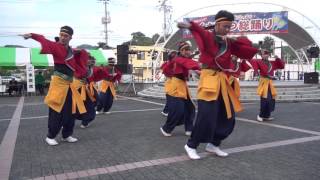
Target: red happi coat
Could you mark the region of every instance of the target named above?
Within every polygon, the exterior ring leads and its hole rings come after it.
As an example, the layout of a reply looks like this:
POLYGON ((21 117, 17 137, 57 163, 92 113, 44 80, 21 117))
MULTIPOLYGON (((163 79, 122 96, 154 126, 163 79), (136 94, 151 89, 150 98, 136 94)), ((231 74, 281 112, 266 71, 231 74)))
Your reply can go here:
POLYGON ((31 33, 31 38, 37 41, 41 44, 41 49, 40 53, 43 54, 50 54, 53 56, 54 64, 64 64, 68 66, 72 71, 75 71, 76 67, 76 63, 77 63, 73 56, 74 54, 71 48, 69 49, 68 49, 63 45, 60 43, 51 41, 47 39, 43 36, 38 34, 31 33))
POLYGON ((170 82, 166 84, 165 90, 168 95, 185 99, 191 99, 191 98, 186 81, 188 78, 189 74, 189 70, 199 70, 200 68, 199 63, 189 58, 184 57, 180 56, 176 56, 178 57, 173 58, 169 63, 164 69, 164 71, 168 73, 169 76, 171 76, 170 82))
MULTIPOLYGON (((61 64, 65 65, 69 68, 74 72, 76 72, 81 76, 87 73, 86 62, 82 62, 82 60, 87 60, 85 56, 86 55, 82 56, 83 52, 75 51, 70 47, 66 48, 65 46, 60 43, 51 41, 45 38, 44 36, 32 33, 31 34, 31 38, 37 41, 41 44, 41 54, 50 54, 53 56, 54 64, 61 64)), ((52 76, 48 93, 45 99, 45 103, 51 108, 57 112, 60 113, 66 100, 67 94, 70 88, 72 92, 72 113, 75 113, 77 108, 81 114, 86 112, 85 106, 79 93, 76 86, 69 80, 71 77, 66 78, 63 74, 60 76, 52 76)))
POLYGON ((105 66, 107 67, 103 67, 103 70, 107 75, 102 81, 100 89, 101 92, 106 93, 109 87, 114 98, 116 98, 116 94, 115 87, 114 83, 116 82, 120 82, 122 75, 121 71, 115 67, 114 68, 112 73, 112 67, 110 66, 105 66))
POLYGON ((251 65, 252 65, 255 72, 256 73, 257 73, 259 69, 260 76, 259 83, 257 90, 257 94, 262 97, 265 98, 267 98, 268 94, 268 90, 270 87, 272 98, 275 99, 277 95, 277 93, 276 89, 274 86, 271 77, 273 77, 274 71, 275 70, 279 69, 283 69, 285 65, 285 62, 279 58, 276 58, 275 61, 269 61, 265 62, 260 59, 254 59, 250 60, 251 65))
POLYGON ((216 36, 215 32, 211 32, 204 29, 194 22, 191 22, 191 27, 189 28, 194 37, 200 51, 199 61, 203 64, 204 68, 201 72, 198 90, 198 99, 209 101, 217 100, 221 92, 223 99, 225 105, 228 119, 232 117, 230 105, 232 105, 235 112, 241 111, 242 109, 240 102, 236 94, 233 89, 230 85, 228 80, 227 73, 231 73, 236 72, 235 66, 231 60, 231 55, 235 55, 241 59, 250 59, 257 53, 258 49, 251 46, 251 42, 246 38, 241 37, 234 40, 232 39, 228 39, 224 40, 224 46, 220 46, 216 40, 216 36))
POLYGON ((250 59, 257 53, 258 49, 253 47, 251 41, 244 37, 237 38, 236 40, 228 39, 225 41, 226 47, 223 49, 219 47, 215 39, 215 33, 204 29, 197 24, 191 21, 191 25, 190 29, 197 43, 200 53, 199 62, 200 62, 210 68, 218 69, 222 68, 222 71, 235 68, 233 63, 232 63, 230 58, 231 54, 236 56, 241 59, 250 59))
POLYGON ((267 61, 270 63, 267 63, 260 59, 252 59, 249 61, 251 64, 256 74, 258 71, 259 69, 260 76, 265 77, 270 77, 274 76, 274 70, 280 69, 284 69, 285 63, 284 61, 279 58, 276 58, 275 61, 267 61))

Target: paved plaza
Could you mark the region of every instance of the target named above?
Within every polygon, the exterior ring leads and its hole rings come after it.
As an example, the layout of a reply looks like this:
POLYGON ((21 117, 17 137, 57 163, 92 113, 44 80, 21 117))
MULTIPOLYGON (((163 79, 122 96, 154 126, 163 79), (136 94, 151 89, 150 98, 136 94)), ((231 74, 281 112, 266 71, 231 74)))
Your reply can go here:
POLYGON ((274 113, 275 120, 271 122, 258 123, 255 119, 259 109, 259 102, 243 103, 244 111, 237 114, 237 120, 235 130, 228 139, 223 142, 221 148, 230 153, 228 157, 222 158, 204 152, 203 143, 198 149, 203 159, 197 160, 189 160, 184 151, 183 147, 187 140, 182 126, 175 128, 172 137, 163 137, 158 128, 167 120, 160 113, 164 104, 163 100, 121 96, 115 101, 110 114, 98 115, 89 128, 81 129, 77 120, 73 135, 80 140, 74 144, 61 142, 61 134, 57 138, 60 144, 56 146, 48 146, 44 141, 47 131, 47 122, 48 108, 43 102, 43 97, 31 96, 29 97, 0 97, 0 179, 7 178, 14 180, 27 179, 47 180, 52 179, 115 179, 124 180, 195 179, 216 179, 220 180, 231 179, 255 180, 259 179, 286 180, 320 180, 320 102, 278 103, 274 113))

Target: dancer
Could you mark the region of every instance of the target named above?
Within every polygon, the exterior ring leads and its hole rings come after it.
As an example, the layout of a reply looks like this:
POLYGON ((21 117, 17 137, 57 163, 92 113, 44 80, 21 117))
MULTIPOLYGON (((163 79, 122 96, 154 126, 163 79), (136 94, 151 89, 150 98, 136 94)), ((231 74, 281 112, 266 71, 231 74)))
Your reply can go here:
POLYGON ((169 111, 166 122, 160 129, 162 134, 167 137, 172 136, 172 132, 176 126, 184 124, 185 126, 185 134, 190 137, 193 126, 193 122, 195 111, 194 105, 193 105, 188 87, 186 82, 189 75, 189 70, 196 70, 200 69, 198 62, 195 61, 190 58, 191 54, 191 45, 187 42, 181 42, 179 45, 179 52, 177 56, 171 60, 170 64, 164 68, 164 72, 171 70, 166 70, 172 68, 171 73, 172 71, 172 76, 170 82, 170 87, 168 90, 167 102, 169 111))
POLYGON ((72 84, 74 85, 81 95, 81 97, 84 102, 85 107, 86 109, 86 113, 82 113, 82 115, 78 110, 74 115, 74 117, 79 120, 81 120, 81 123, 80 128, 86 128, 88 127, 90 122, 94 120, 96 115, 95 110, 96 103, 97 93, 94 88, 92 90, 90 80, 92 80, 97 74, 98 73, 93 66, 95 65, 95 58, 91 56, 90 57, 88 53, 84 53, 86 54, 86 58, 88 58, 87 64, 88 70, 86 74, 80 74, 76 71, 74 75, 75 76, 72 84))
POLYGON ((276 56, 275 57, 275 61, 271 61, 269 60, 270 54, 270 52, 266 50, 262 50, 260 56, 261 54, 262 59, 256 59, 250 60, 250 62, 256 74, 257 74, 259 70, 260 77, 259 84, 257 90, 257 94, 261 97, 260 104, 260 112, 257 116, 257 121, 261 122, 265 121, 269 121, 274 119, 275 118, 271 117, 271 112, 274 111, 275 107, 275 100, 277 93, 276 89, 273 84, 272 78, 275 70, 280 69, 284 69, 285 63, 285 62, 276 56))
POLYGON ((238 79, 241 73, 242 72, 246 72, 251 68, 248 63, 249 63, 248 61, 243 59, 239 59, 237 56, 233 55, 231 55, 231 58, 232 62, 235 66, 236 67, 235 72, 229 74, 228 79, 229 79, 229 83, 234 90, 237 98, 239 99, 240 97, 240 85, 238 79))
POLYGON ((47 136, 45 140, 49 145, 57 145, 58 143, 55 139, 62 127, 62 140, 73 143, 79 140, 76 138, 72 137, 74 125, 75 120, 72 114, 77 107, 80 113, 85 113, 86 111, 82 100, 77 90, 71 85, 73 78, 73 74, 76 69, 79 71, 87 69, 76 64, 80 64, 78 60, 74 58, 74 54, 78 51, 74 51, 69 45, 71 38, 72 40, 73 30, 70 26, 64 26, 60 28, 59 38, 59 42, 55 42, 45 39, 44 36, 32 33, 21 35, 26 39, 32 38, 37 41, 41 44, 41 54, 52 54, 54 62, 54 72, 51 78, 50 86, 48 92, 47 96, 45 98, 45 102, 49 107, 48 128, 48 132, 47 136), (75 104, 71 103, 74 99, 75 104))
POLYGON ((258 50, 248 45, 250 41, 245 38, 233 39, 226 36, 229 32, 235 15, 227 11, 222 10, 217 13, 215 17, 215 24, 212 31, 205 30, 194 22, 186 22, 177 24, 179 28, 188 28, 192 33, 200 51, 200 56, 199 60, 202 64, 202 68, 200 78, 198 89, 198 112, 196 121, 193 129, 192 134, 187 143, 184 147, 190 159, 200 159, 200 157, 197 153, 196 150, 200 143, 208 143, 205 149, 209 152, 214 153, 219 156, 226 157, 228 154, 222 151, 219 147, 222 141, 230 135, 234 126, 234 113, 242 110, 241 105, 233 89, 230 85, 228 80, 227 73, 235 72, 235 65, 231 61, 231 53, 242 59, 251 59, 258 50))
POLYGON ((162 73, 165 75, 166 79, 164 86, 165 90, 166 98, 166 103, 164 108, 161 114, 167 117, 169 112, 168 105, 167 100, 168 102, 168 92, 170 91, 171 83, 170 83, 172 75, 172 69, 166 67, 170 66, 169 65, 171 61, 177 54, 177 52, 175 51, 171 51, 168 55, 168 59, 166 60, 165 61, 160 68, 162 69, 162 73))
POLYGON ((102 81, 99 96, 99 102, 98 102, 96 114, 100 114, 103 113, 107 114, 111 113, 109 111, 112 106, 114 98, 115 100, 116 98, 115 83, 120 82, 120 81, 122 74, 115 66, 115 58, 109 58, 108 61, 108 66, 103 68, 107 75, 102 81))

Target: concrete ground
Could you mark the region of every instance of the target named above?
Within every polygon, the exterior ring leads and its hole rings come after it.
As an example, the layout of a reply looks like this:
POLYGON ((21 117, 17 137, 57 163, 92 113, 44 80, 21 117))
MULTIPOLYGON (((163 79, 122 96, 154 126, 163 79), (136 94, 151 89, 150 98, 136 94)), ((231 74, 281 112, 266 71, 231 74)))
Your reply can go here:
POLYGON ((273 113, 275 120, 271 122, 260 123, 255 121, 259 108, 259 102, 243 104, 245 110, 237 115, 237 120, 235 130, 223 143, 220 147, 231 154, 226 158, 221 158, 204 152, 203 143, 198 150, 203 158, 199 160, 189 160, 184 151, 183 147, 187 140, 182 126, 175 128, 172 137, 163 137, 158 128, 167 120, 160 113, 165 101, 135 97, 121 97, 115 101, 110 114, 98 115, 89 128, 85 129, 78 128, 81 122, 77 120, 73 136, 79 138, 78 142, 72 144, 60 142, 61 134, 57 138, 60 144, 56 146, 48 146, 44 141, 47 131, 47 122, 48 108, 43 102, 43 97, 0 97, 0 179, 10 179, 14 180, 25 179, 122 179, 128 180, 157 179, 243 179, 247 180, 266 179, 285 179, 292 180, 297 179, 319 180, 320 176, 320 103, 278 103, 273 113))

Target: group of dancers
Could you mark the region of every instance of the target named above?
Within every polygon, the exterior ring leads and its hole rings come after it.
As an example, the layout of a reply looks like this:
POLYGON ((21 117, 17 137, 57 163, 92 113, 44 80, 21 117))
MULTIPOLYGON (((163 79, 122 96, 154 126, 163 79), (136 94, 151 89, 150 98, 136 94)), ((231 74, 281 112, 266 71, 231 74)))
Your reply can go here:
POLYGON ((169 54, 169 59, 160 67, 167 79, 165 83, 166 105, 162 113, 167 116, 166 122, 160 129, 163 136, 170 137, 175 127, 184 124, 185 128, 185 135, 190 136, 184 148, 190 159, 201 159, 196 150, 200 143, 207 143, 205 150, 223 158, 229 155, 220 149, 221 142, 228 137, 233 131, 235 124, 235 113, 243 110, 239 99, 240 95, 240 87, 237 79, 241 72, 245 72, 253 68, 255 75, 259 73, 260 77, 257 93, 261 96, 260 112, 257 116, 257 121, 263 122, 264 121, 272 120, 271 113, 275 107, 276 90, 272 82, 274 70, 280 69, 284 69, 284 61, 275 56, 275 61, 269 61, 270 52, 266 50, 253 47, 251 41, 244 36, 235 38, 227 36, 234 20, 234 15, 230 12, 222 10, 215 15, 215 25, 210 27, 202 27, 194 22, 182 22, 178 23, 178 27, 190 30, 194 38, 200 52, 199 61, 194 61, 191 57, 191 45, 186 42, 180 42, 178 46, 178 52, 173 52, 169 54), (201 75, 200 76, 197 93, 198 112, 194 123, 195 108, 190 95, 186 81, 188 80, 190 69, 201 75), (262 59, 253 59, 256 54, 260 55, 262 59))
POLYGON ((21 35, 26 39, 30 38, 37 41, 41 44, 41 54, 50 54, 53 56, 54 66, 54 71, 50 83, 48 93, 44 101, 49 106, 48 127, 48 133, 45 139, 46 143, 50 145, 58 145, 58 141, 55 138, 62 128, 62 141, 73 143, 78 141, 78 139, 72 136, 76 118, 81 121, 80 128, 87 128, 95 118, 96 114, 108 113, 116 96, 115 91, 115 83, 119 82, 122 74, 115 66, 115 58, 112 57, 108 58, 108 66, 95 66, 95 58, 89 54, 86 50, 80 49, 74 49, 69 46, 69 43, 72 38, 73 30, 70 26, 63 26, 60 30, 59 37, 55 38, 55 41, 48 40, 42 35, 31 33, 21 35), (99 92, 98 92, 95 82, 101 81, 99 92))
MULTIPOLYGON (((226 36, 230 31, 234 15, 230 12, 222 10, 215 15, 215 25, 209 28, 200 27, 196 22, 178 22, 178 28, 185 28, 190 30, 199 49, 199 61, 194 61, 192 57, 191 44, 184 42, 179 43, 177 52, 170 53, 169 58, 161 67, 167 79, 165 83, 165 89, 167 100, 163 115, 167 115, 167 120, 160 130, 164 136, 170 137, 175 127, 181 125, 185 125, 185 133, 189 138, 184 148, 191 159, 201 159, 196 150, 200 143, 207 143, 205 150, 222 157, 229 155, 220 149, 221 142, 233 132, 235 124, 235 113, 243 109, 239 99, 240 95, 240 88, 237 76, 253 67, 255 73, 260 73, 260 80, 257 92, 261 97, 260 113, 256 116, 258 121, 265 121, 272 120, 271 113, 274 109, 275 105, 276 90, 272 83, 273 70, 284 68, 284 61, 276 57, 275 61, 269 61, 270 53, 265 50, 253 47, 251 41, 243 36, 235 38, 226 36), (200 75, 197 94, 198 112, 195 114, 195 106, 190 95, 187 83, 190 69, 200 75), (258 53, 263 59, 252 59, 258 53)), ((49 106, 48 133, 45 141, 50 145, 58 145, 56 137, 62 128, 62 141, 75 142, 79 140, 72 136, 76 118, 82 120, 80 128, 87 128, 94 119, 96 114, 105 113, 109 111, 116 96, 115 87, 115 82, 119 82, 121 78, 121 73, 115 66, 115 58, 108 58, 108 66, 95 66, 95 58, 83 49, 73 49, 69 46, 74 30, 68 26, 62 26, 57 41, 50 41, 41 35, 30 33, 22 35, 25 39, 33 39, 41 43, 41 54, 52 54, 54 62, 54 69, 45 103, 49 106), (95 83, 102 80, 98 94, 95 83)))

